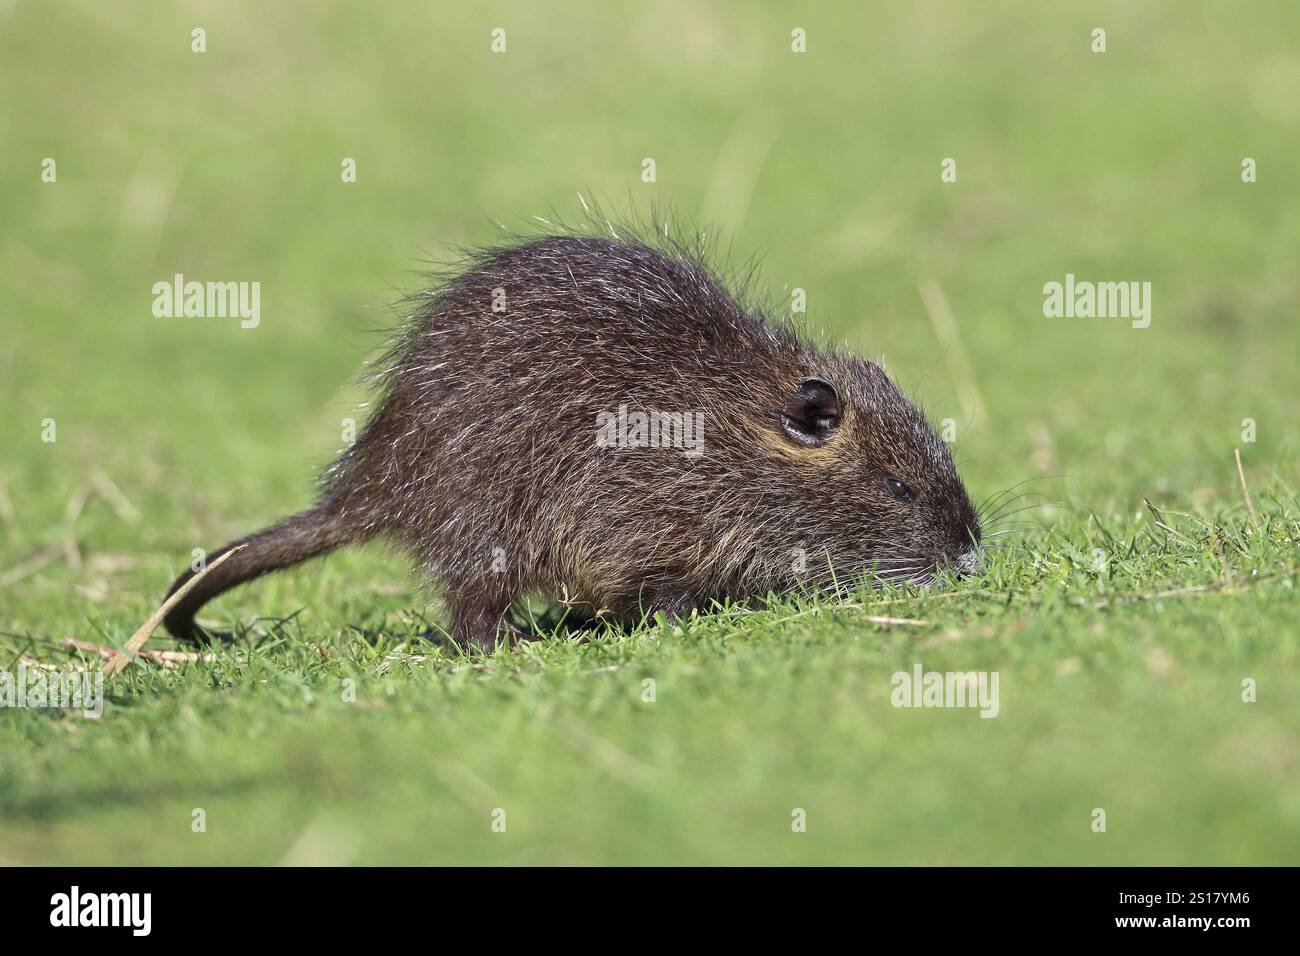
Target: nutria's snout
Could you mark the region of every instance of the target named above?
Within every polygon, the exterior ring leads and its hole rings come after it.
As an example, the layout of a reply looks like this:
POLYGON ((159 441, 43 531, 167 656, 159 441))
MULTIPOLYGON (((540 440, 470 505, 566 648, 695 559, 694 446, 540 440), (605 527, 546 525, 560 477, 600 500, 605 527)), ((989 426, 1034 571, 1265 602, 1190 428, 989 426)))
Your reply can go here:
POLYGON ((972 576, 978 573, 982 565, 983 557, 983 551, 980 545, 974 544, 960 555, 951 567, 958 577, 965 577, 972 576))
POLYGON ((934 560, 928 571, 914 578, 913 582, 922 586, 942 590, 946 584, 978 574, 983 565, 983 548, 977 543, 968 543, 966 549, 955 553, 941 556, 934 560))
POLYGON ((948 551, 938 556, 933 563, 935 574, 945 572, 956 578, 964 578, 976 575, 983 566, 984 556, 978 519, 971 519, 966 523, 958 537, 953 540, 948 551))
POLYGON ((954 542, 955 546, 950 564, 953 572, 957 577, 969 577, 978 573, 983 563, 982 532, 979 519, 967 500, 964 504, 962 526, 958 541, 954 542))
POLYGON ((978 573, 983 563, 982 535, 979 520, 972 516, 968 520, 965 530, 965 539, 956 559, 952 563, 954 572, 960 577, 972 576, 978 573))

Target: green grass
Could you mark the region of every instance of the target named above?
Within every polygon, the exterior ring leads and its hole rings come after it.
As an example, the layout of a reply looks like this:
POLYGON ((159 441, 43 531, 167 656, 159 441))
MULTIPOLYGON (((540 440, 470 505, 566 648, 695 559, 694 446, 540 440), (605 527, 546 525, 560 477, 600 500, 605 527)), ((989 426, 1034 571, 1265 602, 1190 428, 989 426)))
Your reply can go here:
POLYGON ((545 11, 530 3, 364 10, 339 4, 0 5, 0 659, 76 663, 63 637, 120 646, 191 557, 303 506, 360 398, 355 375, 428 252, 493 236, 490 223, 576 210, 578 189, 639 209, 664 201, 732 237, 736 258, 759 253, 776 300, 806 288, 811 323, 875 356, 938 418, 960 422, 955 451, 975 499, 1028 479, 1056 505, 1032 510, 981 575, 944 592, 886 591, 730 609, 671 628, 655 622, 466 658, 420 635, 443 619, 402 558, 375 547, 348 552, 230 593, 208 613, 241 624, 238 642, 176 671, 139 663, 110 685, 100 720, 47 710, 0 710, 0 860, 36 863, 542 863, 1296 863, 1300 832, 1300 615, 1296 599, 1300 197, 1296 190, 1300 12, 1291 4, 980 4, 919 4, 615 4, 545 11), (153 318, 150 285, 178 271, 192 278, 262 281, 262 324, 153 318), (1042 286, 1067 274, 1153 283, 1153 324, 1042 317, 1042 286), (920 663, 928 671, 997 671, 1001 713, 891 707, 891 675, 920 663), (936 333, 917 288, 934 281, 951 304, 961 342, 936 333), (1248 514, 1232 456, 1239 447, 1257 516, 1248 514), (487 52, 493 26, 508 29, 508 54, 487 52), (808 29, 808 54, 788 52, 792 27, 808 29), (1108 28, 1108 53, 1088 51, 1092 27, 1108 28), (339 183, 342 157, 358 159, 358 183, 339 183), (192 27, 208 29, 208 53, 190 53, 192 27), (956 157, 958 182, 939 183, 939 162, 956 157), (1240 182, 1244 156, 1258 160, 1259 182, 1240 182), (58 183, 40 182, 42 158, 57 159, 58 183), (645 156, 657 159, 658 182, 639 181, 645 156), (791 832, 792 809, 807 811, 807 833, 791 832), (1107 832, 1091 831, 1093 808, 1106 809, 1107 832), (207 832, 191 832, 193 809, 206 810, 207 832), (880 626, 870 616, 924 621, 880 626))

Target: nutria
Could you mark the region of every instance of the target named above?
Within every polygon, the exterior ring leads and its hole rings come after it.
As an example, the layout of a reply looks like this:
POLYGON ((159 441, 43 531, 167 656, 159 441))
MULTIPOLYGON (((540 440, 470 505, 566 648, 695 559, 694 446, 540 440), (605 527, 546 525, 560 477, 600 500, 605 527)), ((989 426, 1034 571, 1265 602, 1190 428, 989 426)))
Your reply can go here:
MULTIPOLYGON (((453 640, 487 650, 501 637, 524 636, 506 617, 511 602, 533 593, 603 616, 629 620, 660 610, 672 619, 723 599, 741 599, 860 576, 925 583, 943 568, 966 574, 979 564, 980 523, 945 444, 877 364, 815 344, 794 324, 729 293, 697 244, 649 232, 628 236, 611 227, 609 236, 569 232, 526 238, 474 254, 436 290, 422 293, 409 325, 381 362, 377 408, 356 440, 326 472, 318 505, 221 549, 244 548, 209 573, 166 617, 167 629, 181 639, 199 637, 193 616, 206 601, 235 585, 348 544, 382 536, 406 548, 445 589, 453 640)), ((172 584, 172 593, 194 575, 189 571, 172 584)))

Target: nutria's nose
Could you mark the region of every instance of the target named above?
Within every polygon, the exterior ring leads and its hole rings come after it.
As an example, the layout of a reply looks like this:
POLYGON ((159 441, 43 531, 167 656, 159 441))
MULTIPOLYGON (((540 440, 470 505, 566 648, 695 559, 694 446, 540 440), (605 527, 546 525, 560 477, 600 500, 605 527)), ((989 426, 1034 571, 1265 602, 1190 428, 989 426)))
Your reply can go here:
POLYGON ((958 577, 972 576, 978 572, 982 563, 982 549, 977 546, 969 546, 964 550, 955 554, 949 554, 939 557, 935 562, 936 570, 945 567, 958 577))

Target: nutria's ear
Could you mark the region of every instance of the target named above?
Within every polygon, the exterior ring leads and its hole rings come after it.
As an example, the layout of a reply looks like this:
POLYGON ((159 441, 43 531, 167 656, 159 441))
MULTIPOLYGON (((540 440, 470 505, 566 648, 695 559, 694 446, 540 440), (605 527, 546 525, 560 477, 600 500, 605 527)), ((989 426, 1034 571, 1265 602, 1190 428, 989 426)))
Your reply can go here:
POLYGON ((839 424, 841 416, 841 404, 834 387, 822 379, 806 379, 786 401, 780 417, 783 430, 788 437, 802 445, 815 447, 825 444, 839 424))

